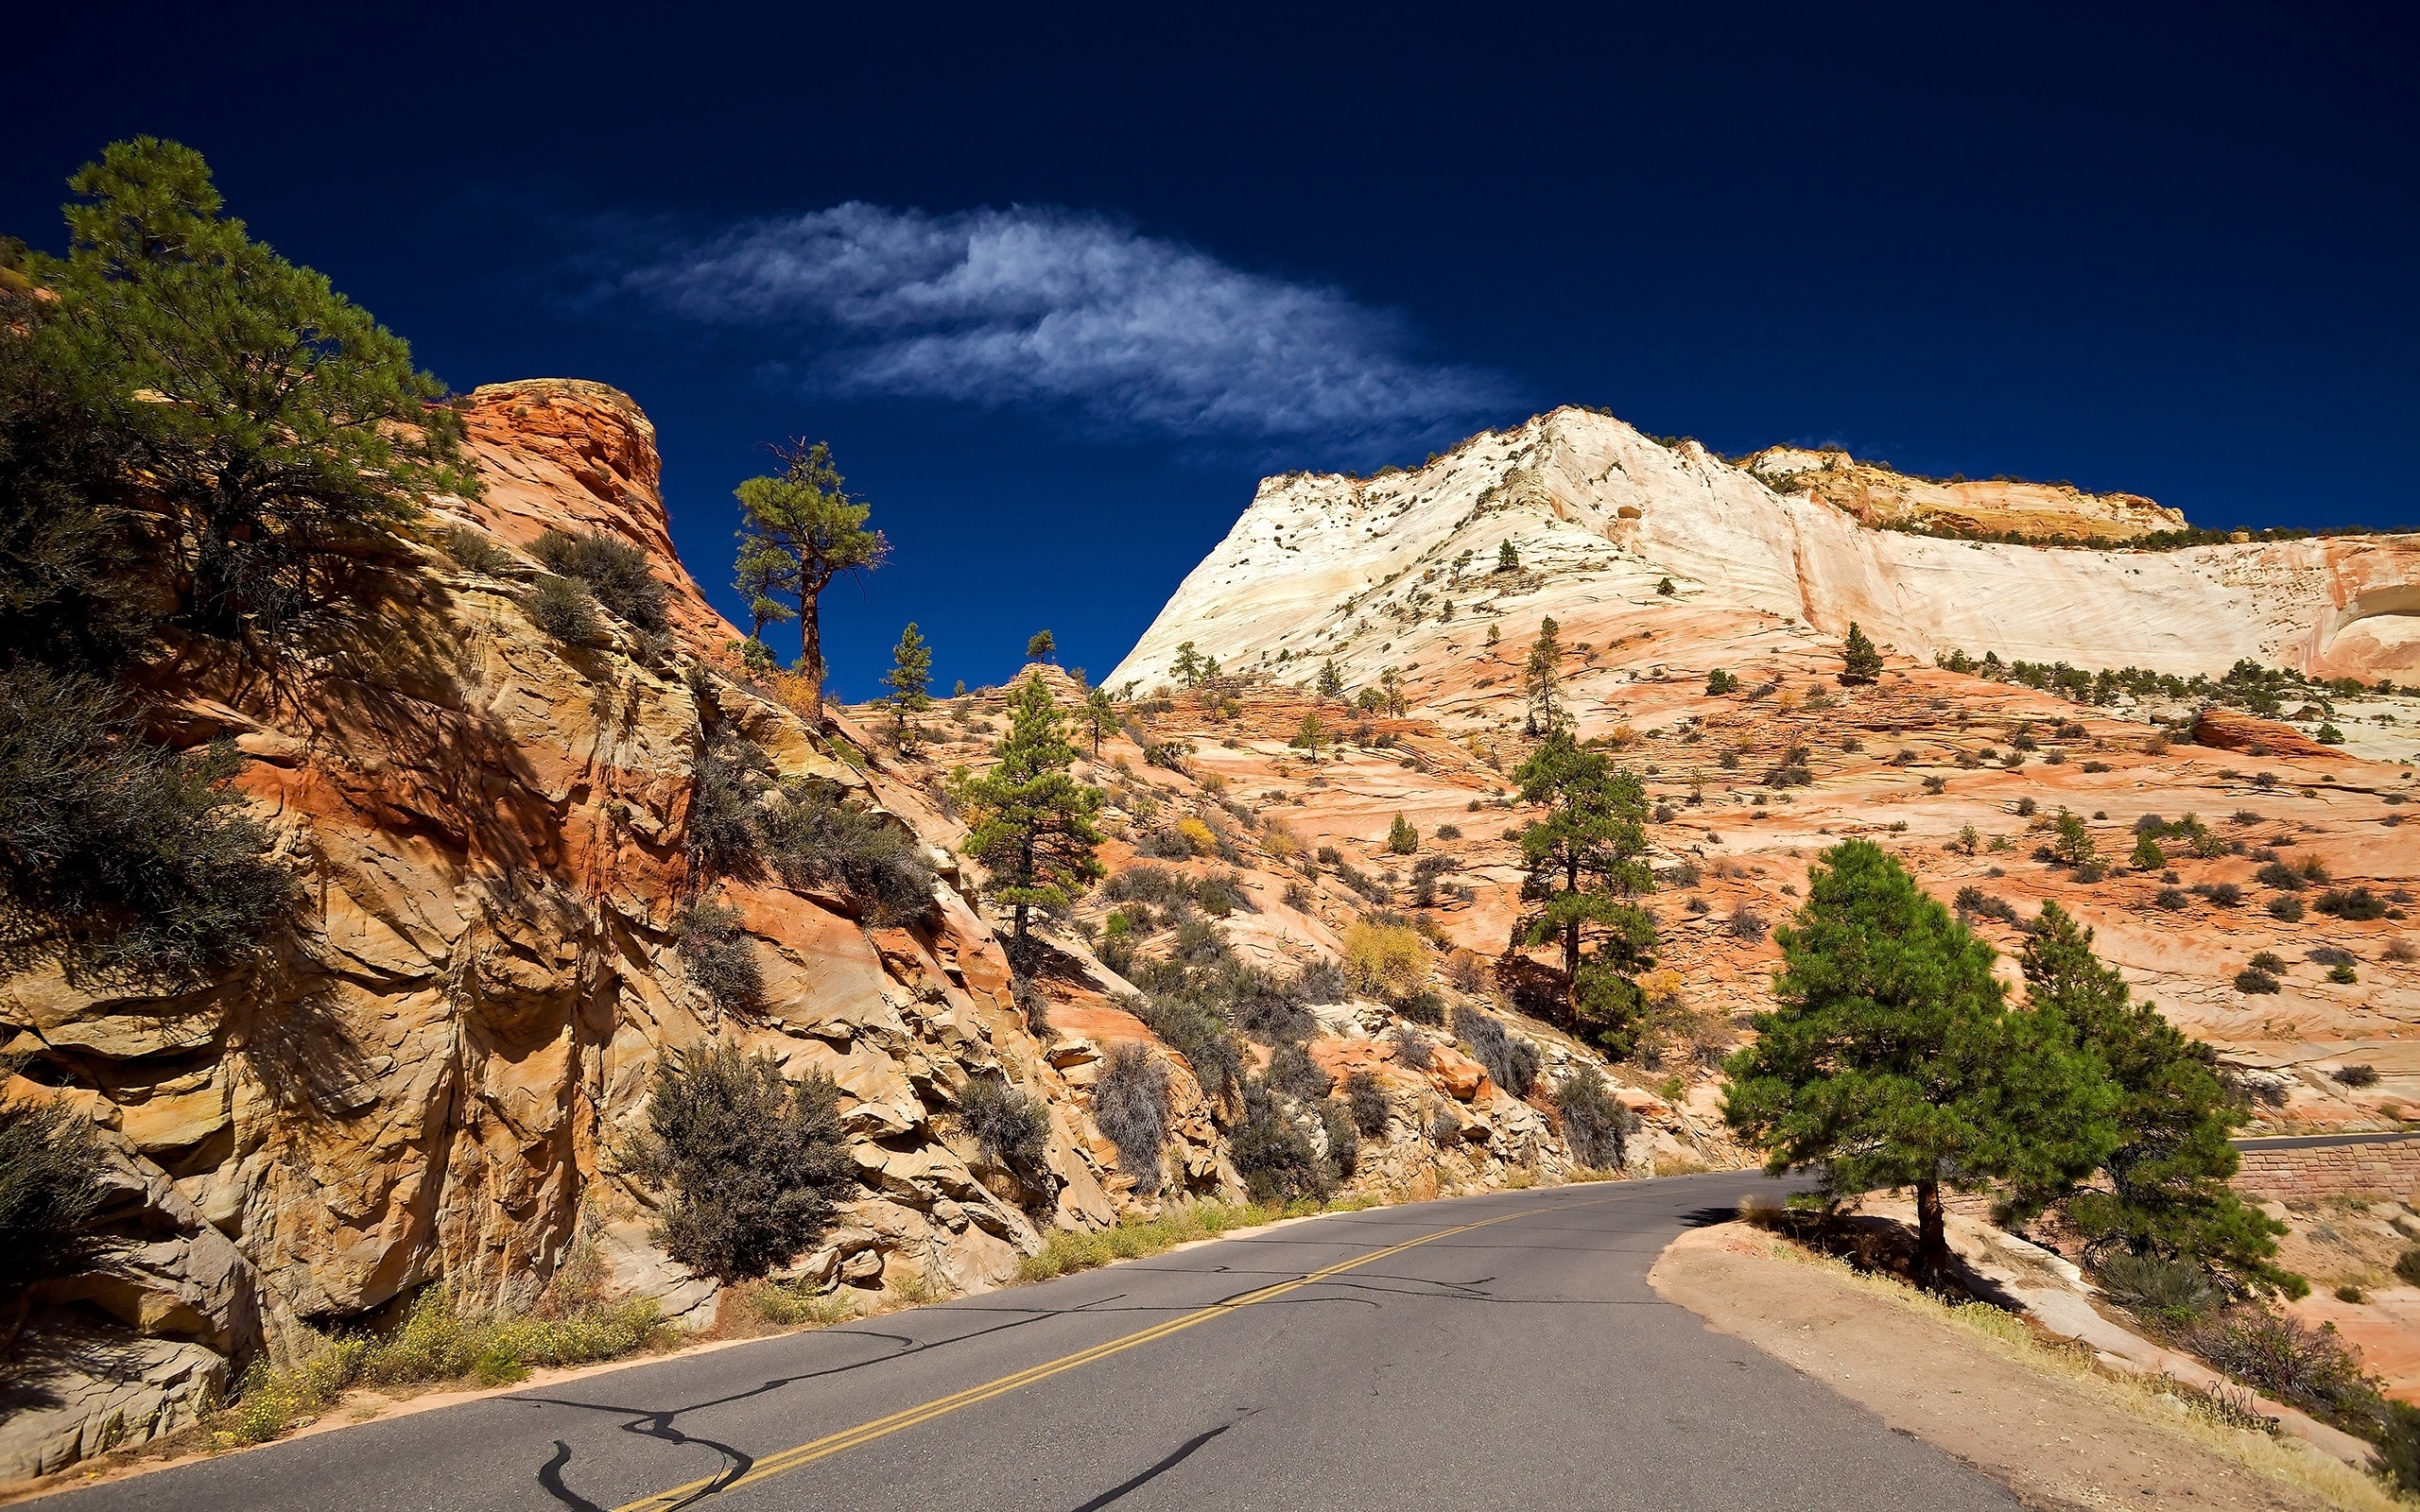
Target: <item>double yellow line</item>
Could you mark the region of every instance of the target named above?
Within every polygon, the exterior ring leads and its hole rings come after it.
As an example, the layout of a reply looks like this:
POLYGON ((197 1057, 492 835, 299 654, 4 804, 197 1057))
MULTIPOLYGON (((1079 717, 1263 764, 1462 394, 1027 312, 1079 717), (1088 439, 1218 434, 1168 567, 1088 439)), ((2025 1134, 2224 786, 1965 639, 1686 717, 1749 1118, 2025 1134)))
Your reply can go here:
POLYGON ((616 1508, 614 1512, 672 1512, 704 1492, 735 1490, 1115 1354, 1432 1242, 1544 1211, 1534 1208, 1431 1233, 1225 1300, 1162 1323, 770 1455, 754 1463, 748 1472, 723 1485, 717 1477, 701 1478, 616 1508))

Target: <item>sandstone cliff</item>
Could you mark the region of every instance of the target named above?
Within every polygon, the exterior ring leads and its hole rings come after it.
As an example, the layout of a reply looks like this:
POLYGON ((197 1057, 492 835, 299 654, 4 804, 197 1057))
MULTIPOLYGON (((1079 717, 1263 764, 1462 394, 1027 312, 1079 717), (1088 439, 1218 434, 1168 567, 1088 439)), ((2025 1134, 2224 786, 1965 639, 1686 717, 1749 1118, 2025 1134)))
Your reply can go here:
MULTIPOLYGON (((1853 621, 1883 645, 1922 661, 1952 649, 2095 668, 2133 665, 2180 675, 2221 672, 2240 657, 2326 676, 2411 679, 2420 655, 2420 544, 2412 537, 2360 537, 2151 552, 1994 545, 1876 529, 1819 491, 1776 492, 1757 472, 1729 464, 1690 440, 1667 446, 1611 418, 1569 407, 1472 440, 1420 469, 1363 478, 1294 473, 1267 479, 1225 540, 1189 576, 1108 681, 1157 682, 1187 639, 1219 655, 1229 671, 1276 672, 1333 656, 1350 679, 1436 662, 1457 631, 1443 612, 1612 620, 1679 642, 1658 660, 1685 665, 1774 620, 1837 639, 1853 621), (1523 571, 1495 574, 1498 547, 1513 541, 1523 571)), ((2166 524, 2168 512, 2130 496, 2073 496, 2041 486, 2073 511, 2135 526, 2166 524)), ((2005 484, 1944 487, 2011 492, 2005 484)))

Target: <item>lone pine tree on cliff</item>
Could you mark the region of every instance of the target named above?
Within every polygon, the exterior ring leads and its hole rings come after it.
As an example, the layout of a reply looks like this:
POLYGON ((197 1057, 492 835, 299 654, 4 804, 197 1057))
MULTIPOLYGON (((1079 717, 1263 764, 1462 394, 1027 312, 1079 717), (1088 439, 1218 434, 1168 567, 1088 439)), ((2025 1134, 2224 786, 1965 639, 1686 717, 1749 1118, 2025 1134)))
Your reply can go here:
POLYGON ((1923 891, 1893 857, 1870 842, 1853 839, 1832 848, 1811 872, 1807 901, 1777 936, 1786 965, 1773 983, 1779 1006, 1754 1019, 1759 1039, 1729 1058, 1725 1118, 1741 1140, 1766 1151, 1768 1172, 1817 1167, 1824 1200, 1901 1186, 1914 1189, 1918 1218, 1918 1280, 1938 1289, 1949 1268, 1942 1188, 1977 1192, 1996 1181, 2020 1194, 2050 1193, 2081 1180, 2119 1146, 2118 1094, 2091 1056, 2077 1049, 2060 1015, 2011 1009, 1992 971, 1995 952, 1923 891))
POLYGON ((1104 873, 1093 852, 1104 837, 1093 820, 1104 798, 1099 789, 1078 783, 1069 773, 1076 752, 1065 739, 1054 700, 1039 673, 1022 683, 1011 701, 1011 730, 997 748, 998 764, 979 776, 955 775, 952 785, 971 822, 962 850, 981 861, 992 875, 991 897, 1013 909, 1012 949, 1022 955, 1032 908, 1060 912, 1071 904, 1076 887, 1104 873))
POLYGON ((1054 659, 1056 646, 1054 634, 1046 628, 1035 633, 1028 641, 1026 652, 1028 662, 1048 662, 1054 659))
POLYGON ((768 618, 787 617, 791 611, 771 596, 786 592, 795 598, 803 643, 798 671, 809 679, 816 717, 821 716, 826 670, 821 648, 819 596, 837 575, 878 568, 889 555, 889 545, 881 531, 865 529, 871 507, 848 496, 825 441, 809 446, 795 442, 775 451, 786 465, 781 475, 749 478, 735 490, 744 511, 737 588, 752 594, 752 614, 758 635, 768 618), (760 606, 770 601, 780 611, 769 615, 760 606))

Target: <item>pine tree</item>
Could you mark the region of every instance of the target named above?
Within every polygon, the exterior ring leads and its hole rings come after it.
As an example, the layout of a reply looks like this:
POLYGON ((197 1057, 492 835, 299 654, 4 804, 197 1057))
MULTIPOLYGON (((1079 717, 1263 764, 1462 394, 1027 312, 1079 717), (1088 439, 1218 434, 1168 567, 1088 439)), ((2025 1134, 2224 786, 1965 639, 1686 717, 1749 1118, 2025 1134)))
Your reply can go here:
POLYGON ((1076 752, 1064 738, 1059 714, 1046 684, 1036 673, 1011 697, 1010 732, 997 748, 997 764, 984 774, 953 782, 956 796, 968 811, 969 832, 960 849, 982 862, 992 876, 991 897, 1013 908, 1013 946, 1021 953, 1027 939, 1029 911, 1037 906, 1055 913, 1072 904, 1075 887, 1104 874, 1094 849, 1105 838, 1093 820, 1102 802, 1101 790, 1077 783, 1069 772, 1076 752))
POLYGON ((1850 626, 1844 644, 1844 668, 1839 679, 1844 684, 1872 683, 1879 678, 1883 669, 1882 655, 1854 621, 1850 626))
POLYGON ((1408 709, 1408 698, 1403 690, 1398 673, 1391 666, 1382 672, 1380 681, 1380 708, 1392 717, 1404 717, 1408 709))
POLYGON ((1307 750, 1315 762, 1320 747, 1329 740, 1328 732, 1314 711, 1305 711, 1297 732, 1288 743, 1290 747, 1307 750))
POLYGON ((825 441, 807 446, 798 442, 776 450, 786 465, 783 474, 745 479, 735 491, 744 512, 739 576, 742 593, 759 583, 764 596, 786 591, 796 599, 801 630, 800 672, 808 679, 815 714, 820 720, 827 668, 821 649, 820 595, 837 575, 877 569, 889 556, 889 543, 881 532, 864 528, 871 507, 847 495, 825 441), (773 557, 783 558, 778 571, 769 564, 773 557))
POLYGON ((1512 542, 1508 540, 1501 542, 1495 571, 1499 573, 1518 572, 1520 565, 1518 554, 1512 542))
POLYGON ((1524 802, 1547 806, 1543 817, 1524 830, 1520 842, 1528 875, 1521 897, 1530 909, 1515 926, 1512 942, 1529 947, 1554 943, 1562 950, 1569 1013, 1574 1022, 1587 1024, 1609 1048, 1627 1054, 1643 1003, 1633 978, 1652 963, 1653 919, 1628 899, 1651 890, 1652 877, 1645 864, 1647 799, 1639 778, 1616 768, 1602 752, 1581 748, 1566 730, 1553 731, 1514 774, 1524 802), (1583 946, 1595 946, 1583 961, 1583 946))
POLYGON ((1331 658, 1323 662, 1315 680, 1314 691, 1320 698, 1326 699, 1340 697, 1343 691, 1343 681, 1331 658))
POLYGON ((1777 932, 1786 966, 1773 984, 1779 1006, 1754 1019, 1759 1040, 1731 1057, 1725 1116, 1739 1138, 1766 1151, 1768 1172, 1819 1166, 1825 1199, 1904 1185, 1915 1189, 1919 1224, 1918 1280, 1937 1288, 1949 1264, 1941 1188, 1975 1191, 1996 1179, 2025 1193, 2053 1190, 2092 1171, 2119 1143, 2112 1114, 2118 1095, 2091 1057, 2075 1050, 2058 1016, 2010 1010, 1992 969, 1995 953, 1924 892, 1893 857, 1870 842, 1852 839, 1825 851, 1792 924, 1777 932))
POLYGON ((286 262, 227 215, 204 159, 187 146, 147 136, 112 144, 69 180, 81 201, 65 208, 72 247, 64 264, 37 259, 35 270, 58 299, 33 332, 40 367, 74 380, 93 422, 128 442, 127 462, 173 518, 163 534, 175 559, 179 613, 195 627, 217 636, 276 631, 315 601, 312 567, 347 533, 385 534, 419 512, 418 497, 432 490, 475 497, 478 484, 460 454, 461 422, 436 379, 413 368, 407 344, 334 289, 322 274, 286 262))
POLYGON ((1394 816, 1387 836, 1387 849, 1392 854, 1412 854, 1418 850, 1419 838, 1417 831, 1399 811, 1394 816))
POLYGON ((736 558, 734 587, 750 600, 751 628, 746 645, 755 650, 742 652, 748 662, 770 663, 772 657, 762 637, 766 625, 795 619, 798 613, 775 595, 798 593, 800 573, 797 558, 767 539, 742 530, 739 534, 742 544, 736 558))
POLYGON ((1185 687, 1189 689, 1197 686, 1205 675, 1202 670, 1205 659, 1198 652, 1195 643, 1188 641, 1180 644, 1170 665, 1170 673, 1185 687))
POLYGON ((2123 978, 2093 954, 2093 934, 2054 902, 2046 903, 2020 957, 2029 995, 2038 1013, 2058 1018, 2080 1052, 2095 1058, 2119 1094, 2114 1116, 2120 1141, 2102 1161, 2110 1190, 2078 1190, 2073 1180, 2018 1191, 2010 1199, 2013 1215, 2028 1215, 2065 1196, 2068 1220, 2085 1236, 2087 1259, 2122 1252, 2225 1267, 2241 1281, 2275 1286, 2302 1296, 2308 1283, 2274 1265, 2275 1237, 2287 1228, 2238 1199, 2226 1184, 2240 1163, 2230 1139, 2249 1111, 2220 1077, 2213 1049, 2182 1034, 2149 1003, 2133 1003, 2123 978))
POLYGON ((1529 704, 1529 730, 1531 734, 1549 735, 1562 727, 1564 716, 1562 710, 1559 665, 1562 653, 1557 622, 1550 616, 1542 619, 1540 630, 1524 668, 1524 686, 1529 704))
POLYGON ((1089 735, 1093 757, 1098 762, 1101 741, 1119 729, 1118 716, 1109 694, 1104 689, 1095 688, 1089 691, 1078 716, 1085 732, 1089 735))
POLYGON ((1050 662, 1055 657, 1055 637, 1047 628, 1035 633, 1028 641, 1026 653, 1029 662, 1050 662))
POLYGON ((892 690, 888 699, 897 717, 899 728, 904 733, 908 713, 921 713, 930 706, 929 689, 932 654, 928 644, 924 641, 915 623, 909 622, 893 650, 893 667, 881 680, 892 690))
POLYGON ((2161 871, 2169 865, 2165 853, 2152 833, 2147 832, 2138 835, 2130 864, 2136 869, 2142 871, 2161 871))

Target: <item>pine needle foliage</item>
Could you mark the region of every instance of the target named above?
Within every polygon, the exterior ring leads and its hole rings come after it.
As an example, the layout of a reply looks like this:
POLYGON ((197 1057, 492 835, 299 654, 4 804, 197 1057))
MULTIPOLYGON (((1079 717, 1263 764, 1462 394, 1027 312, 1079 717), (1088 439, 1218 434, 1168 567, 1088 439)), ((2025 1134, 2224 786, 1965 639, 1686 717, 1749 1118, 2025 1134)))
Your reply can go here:
POLYGON ((1032 909, 1060 913, 1071 905, 1076 888, 1104 874, 1094 850, 1105 837, 1094 822, 1104 797, 1098 789, 1078 783, 1069 773, 1075 755, 1047 686, 1038 673, 1022 684, 1011 702, 1011 730, 998 747, 996 765, 979 776, 957 775, 951 792, 968 813, 969 830, 961 850, 982 862, 991 875, 991 898, 1012 908, 1014 945, 1024 946, 1032 909))
POLYGON ((1776 1008, 1754 1018, 1759 1040, 1730 1057, 1726 1117, 1740 1139, 1765 1151, 1770 1173, 1807 1165, 1822 1169, 1821 1196, 1835 1199, 1876 1189, 1913 1187, 1919 1216, 1918 1280, 1938 1287, 1948 1264, 1941 1189, 1979 1190, 1996 1180, 2033 1192, 2082 1179, 2118 1146, 2117 1092, 2090 1056, 2077 1050, 2058 1015, 2011 1010, 1992 969, 1995 952, 1926 894, 1894 858, 1869 841, 1851 840, 1830 849, 1811 873, 1807 901, 1778 936, 1786 965, 1775 980, 1776 1008))

